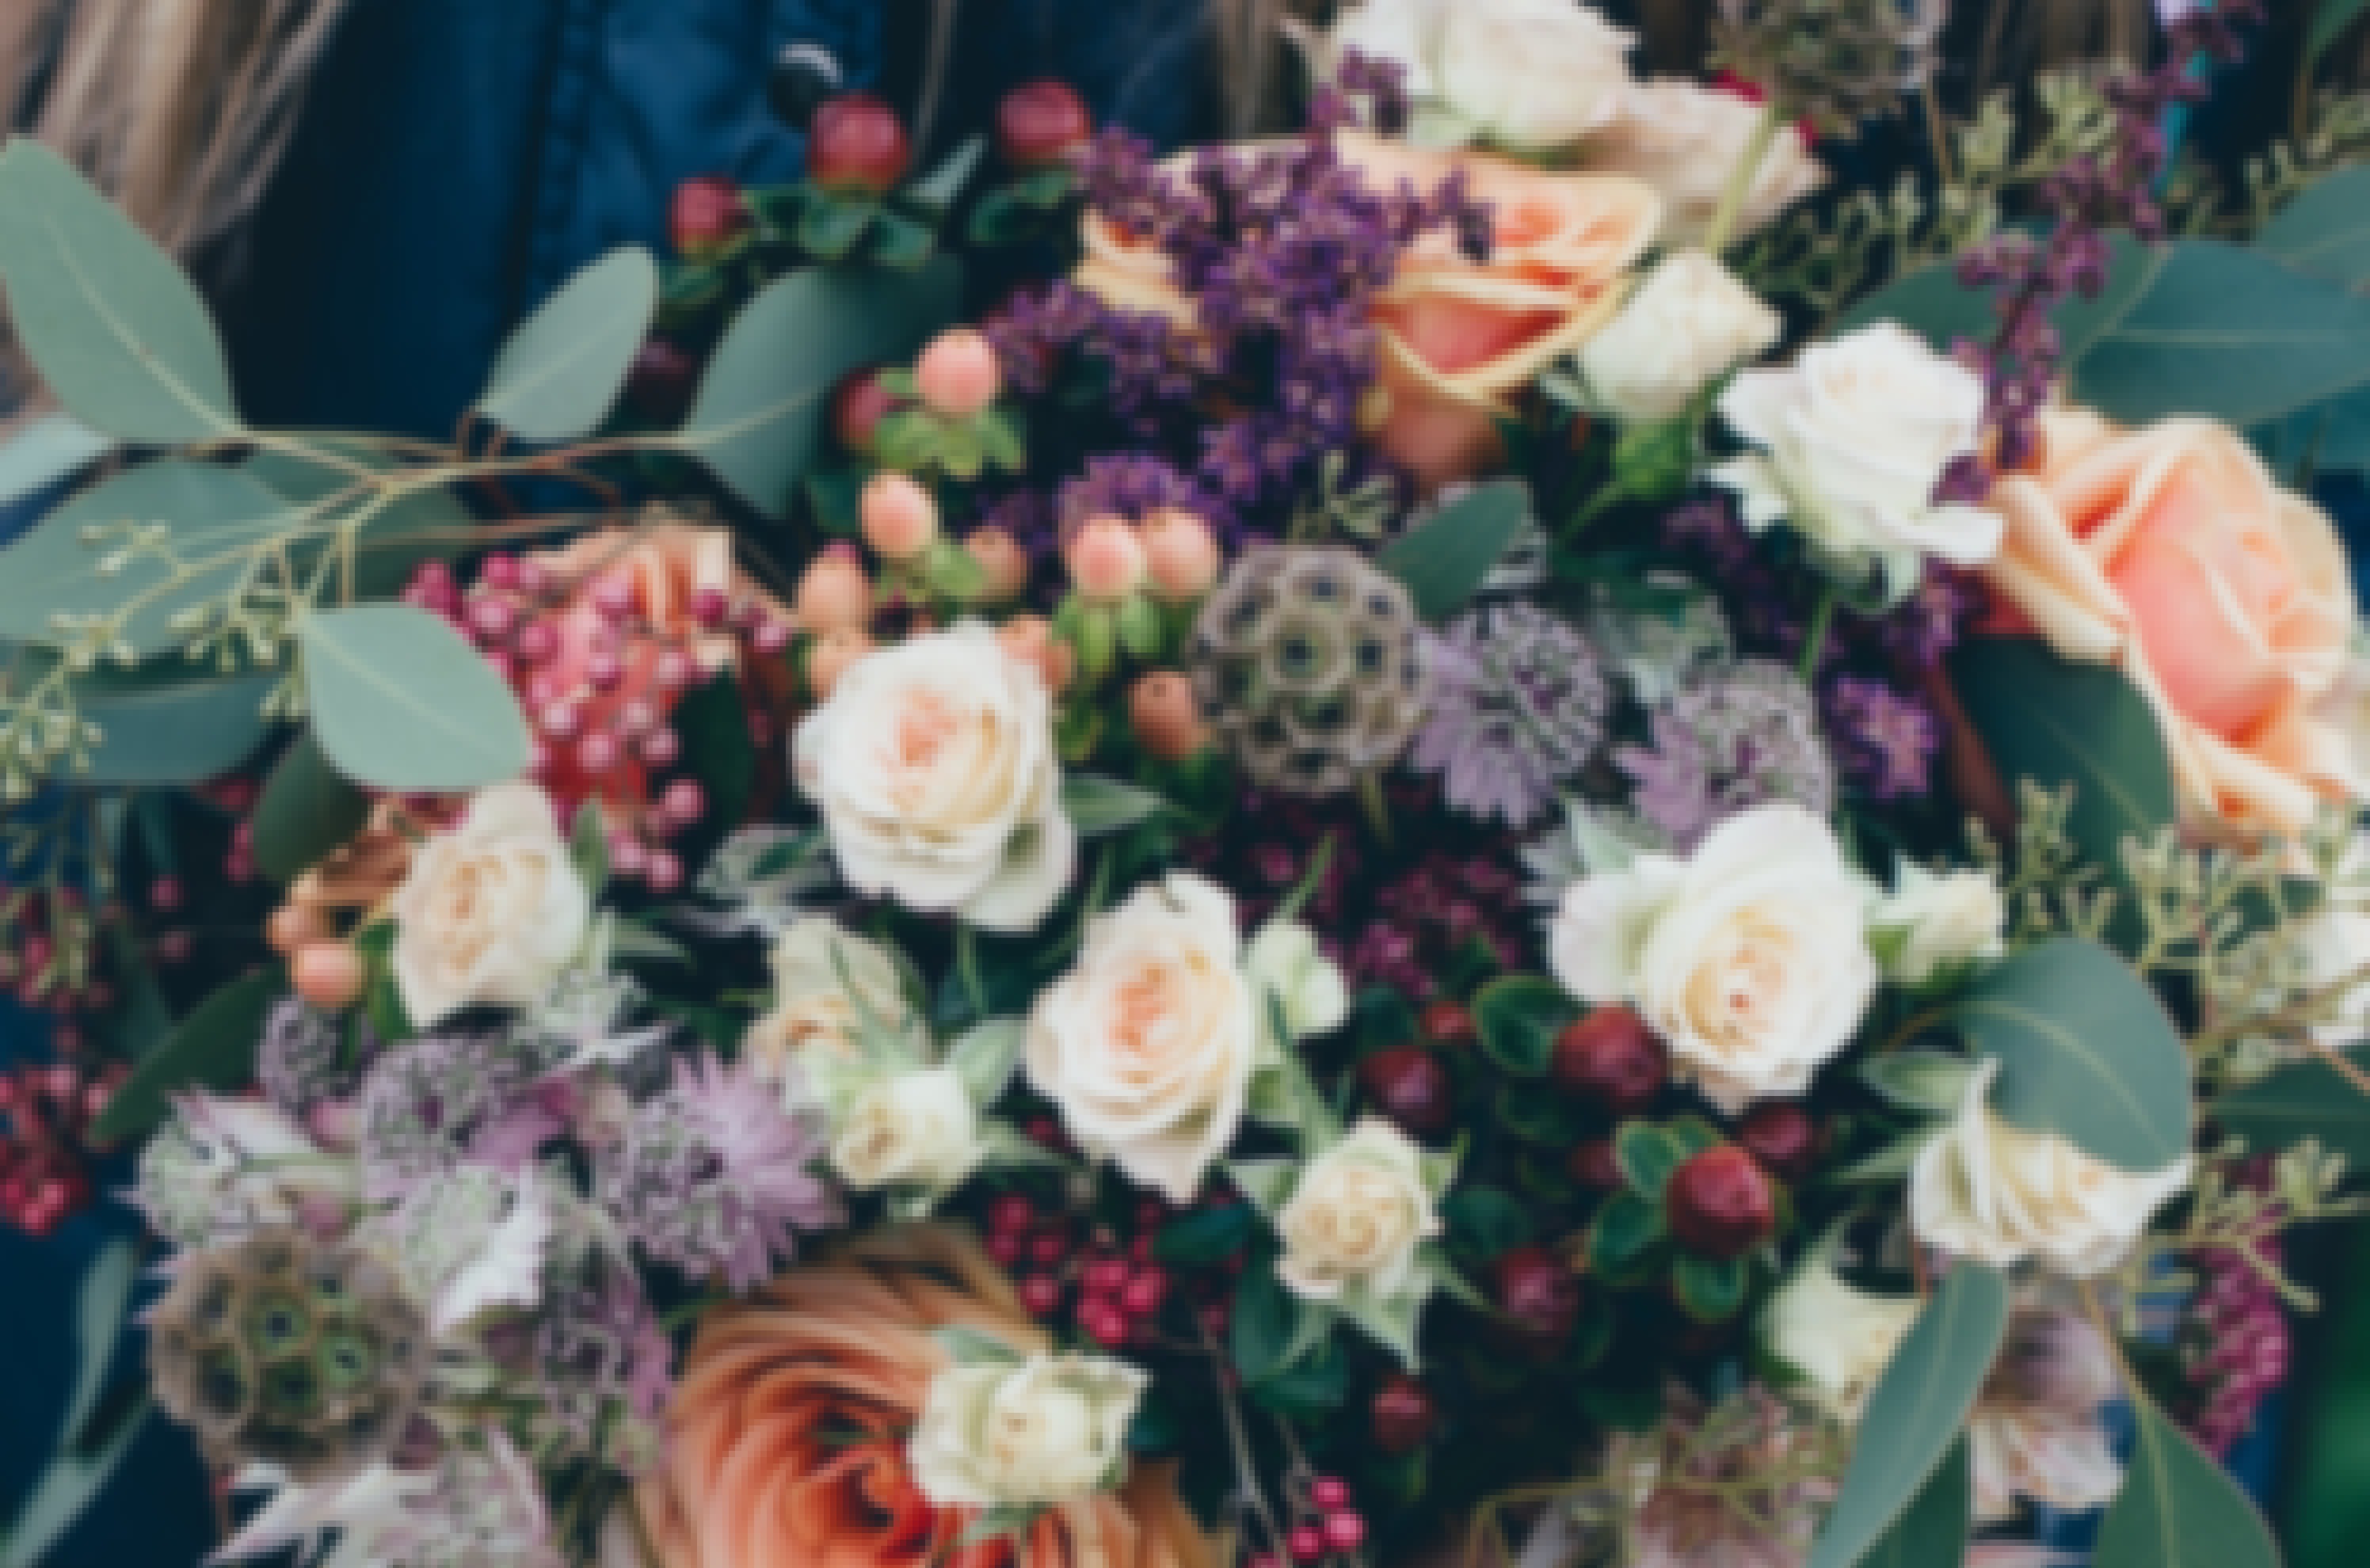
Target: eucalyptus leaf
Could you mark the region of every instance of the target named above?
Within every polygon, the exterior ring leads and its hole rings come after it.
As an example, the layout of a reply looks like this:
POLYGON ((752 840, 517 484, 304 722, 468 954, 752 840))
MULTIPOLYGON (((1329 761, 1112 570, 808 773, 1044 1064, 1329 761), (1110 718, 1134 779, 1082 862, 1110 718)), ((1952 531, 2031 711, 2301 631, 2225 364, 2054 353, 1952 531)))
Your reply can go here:
POLYGON ((2146 1398, 2135 1401, 2137 1424, 2123 1487, 2100 1521, 2092 1568, 2279 1568, 2281 1554, 2261 1516, 2228 1472, 2203 1453, 2146 1398))
POLYGON ((2311 13, 2311 23, 2307 36, 2306 53, 2308 69, 2318 64, 2321 59, 2370 8, 2370 0, 2318 0, 2311 13))
POLYGON ((2256 246, 2302 270, 2337 280, 2356 287, 2370 280, 2370 166, 2354 166, 2313 183, 2262 227, 2255 238, 2256 246))
POLYGON ((240 432, 221 338, 195 287, 174 262, 55 152, 35 141, 17 137, 0 155, 0 279, 17 338, 59 405, 90 428, 127 441, 167 445, 219 439, 240 432))
MULTIPOLYGON (((385 476, 399 472, 383 450, 361 442, 325 442, 314 452, 277 447, 259 453, 240 465, 241 471, 297 508, 315 512, 311 524, 319 530, 342 521, 355 524, 351 599, 393 598, 404 589, 416 567, 429 560, 451 560, 484 545, 475 516, 446 488, 427 486, 387 497, 355 473, 356 465, 385 476)), ((302 570, 310 570, 330 545, 327 534, 298 540, 290 546, 291 560, 302 570)))
POLYGON ((219 777, 244 762, 264 740, 270 727, 263 705, 280 681, 272 674, 163 673, 152 669, 127 672, 102 670, 69 678, 75 704, 84 719, 99 727, 99 739, 90 748, 86 767, 70 775, 78 784, 127 786, 191 784, 219 777))
MULTIPOLYGON (((2344 1157, 2355 1170, 2370 1169, 2370 1099, 2333 1062, 2307 1059, 2222 1095, 2210 1105, 2210 1118, 2221 1130, 2244 1139, 2252 1152, 2275 1154, 2308 1139, 2344 1157)), ((2370 1042, 2349 1047, 2343 1054, 2357 1073, 2370 1068, 2370 1042)))
POLYGON ((67 413, 54 412, 27 420, 0 449, 0 503, 12 502, 67 479, 114 449, 116 442, 67 413))
POLYGON ((513 332, 498 358, 486 390, 477 404, 477 412, 527 441, 575 441, 592 432, 607 418, 622 391, 655 315, 660 289, 659 269, 648 251, 636 246, 612 252, 581 270, 513 332))
POLYGON ((1528 487, 1519 480, 1501 480, 1475 487, 1444 507, 1380 553, 1377 565, 1407 586, 1419 616, 1435 624, 1455 613, 1478 593, 1531 514, 1528 487))
POLYGON ((136 1066, 91 1127, 91 1141, 107 1146, 144 1136, 165 1120, 172 1096, 195 1090, 236 1091, 252 1082, 258 1047, 269 1013, 285 993, 285 984, 278 974, 261 971, 233 982, 201 1001, 161 1048, 136 1066))
POLYGON ((1964 1437, 1955 1444, 1904 1511, 1861 1560, 1862 1568, 1956 1568, 1965 1561, 1973 1511, 1971 1458, 1964 1437))
POLYGON ((94 1444, 86 1436, 108 1384, 108 1371, 116 1360, 141 1274, 138 1246, 128 1238, 119 1238, 99 1251, 87 1268, 78 1292, 75 1317, 77 1366, 57 1451, 0 1536, 0 1568, 37 1568, 52 1560, 52 1549, 88 1506, 144 1427, 152 1408, 144 1391, 127 1419, 113 1422, 94 1444))
POLYGON ((478 652, 443 620, 408 605, 368 605, 308 614, 300 627, 307 704, 324 755, 347 779, 385 789, 457 791, 517 778, 525 770, 530 755, 529 732, 512 691, 478 652))
POLYGON ((275 881, 291 882, 350 841, 367 822, 372 807, 369 796, 331 767, 309 731, 292 743, 273 770, 259 798, 253 818, 253 846, 258 867, 275 881))

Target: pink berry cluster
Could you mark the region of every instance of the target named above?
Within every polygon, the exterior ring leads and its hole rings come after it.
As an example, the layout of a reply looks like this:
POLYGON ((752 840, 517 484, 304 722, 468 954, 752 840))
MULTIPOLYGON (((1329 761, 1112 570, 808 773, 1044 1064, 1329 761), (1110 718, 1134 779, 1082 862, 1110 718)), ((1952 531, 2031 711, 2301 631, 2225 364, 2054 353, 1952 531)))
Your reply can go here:
MULTIPOLYGON (((1174 1211, 1157 1197, 1140 1199, 1128 1228, 1099 1223, 1081 1230, 1067 1214, 1045 1211, 1023 1193, 1006 1192, 988 1209, 987 1252, 1017 1276, 1021 1301, 1033 1317, 1050 1323, 1065 1319, 1096 1343, 1113 1347, 1155 1339, 1163 1310, 1180 1295, 1179 1276, 1155 1257, 1155 1236, 1174 1211)), ((1224 1332, 1227 1306, 1217 1285, 1195 1280, 1196 1310, 1211 1332, 1224 1332)))
MULTIPOLYGON (((2213 1250, 2197 1255, 2198 1287, 2187 1308, 2181 1333, 2185 1368, 2196 1400, 2186 1425, 2203 1448, 2219 1459, 2248 1432, 2266 1398, 2287 1379, 2293 1358, 2293 1331, 2274 1288, 2263 1271, 2233 1251, 2213 1250)), ((2268 1265, 2278 1267, 2281 1247, 2277 1231, 2268 1228, 2254 1244, 2268 1265)), ((2268 1184, 2268 1172, 2261 1173, 2257 1185, 2268 1184)))
POLYGON ((1271 1551, 1251 1555, 1247 1568, 1287 1568, 1285 1558, 1294 1564, 1308 1565, 1337 1558, 1353 1558, 1362 1551, 1367 1538, 1367 1528, 1348 1482, 1335 1477, 1320 1475, 1287 1488, 1285 1498, 1294 1521, 1285 1531, 1283 1554, 1271 1551))
MULTIPOLYGON (((12 890, 0 884, 0 931, 7 933, 11 945, 0 948, 0 987, 22 1007, 52 1015, 53 1047, 61 1055, 79 1054, 83 1037, 75 1018, 105 1013, 115 1004, 115 986, 101 969, 97 934, 112 910, 95 912, 77 888, 62 887, 12 890)), ((168 879, 159 883, 178 906, 180 887, 168 879)))
POLYGON ((0 1219, 37 1238, 48 1235, 68 1218, 88 1206, 95 1196, 86 1132, 129 1071, 118 1063, 98 1070, 68 1061, 46 1065, 21 1065, 0 1073, 0 1219))

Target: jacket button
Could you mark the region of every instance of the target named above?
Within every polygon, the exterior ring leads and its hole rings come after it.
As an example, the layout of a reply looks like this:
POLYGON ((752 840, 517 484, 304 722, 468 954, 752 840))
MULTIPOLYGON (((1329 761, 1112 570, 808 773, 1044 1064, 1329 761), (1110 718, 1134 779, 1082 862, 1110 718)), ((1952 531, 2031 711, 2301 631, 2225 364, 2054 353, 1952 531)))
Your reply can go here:
POLYGON ((766 89, 768 101, 775 113, 791 127, 804 131, 818 109, 845 87, 844 73, 837 60, 826 50, 811 42, 797 42, 785 48, 770 69, 766 89))

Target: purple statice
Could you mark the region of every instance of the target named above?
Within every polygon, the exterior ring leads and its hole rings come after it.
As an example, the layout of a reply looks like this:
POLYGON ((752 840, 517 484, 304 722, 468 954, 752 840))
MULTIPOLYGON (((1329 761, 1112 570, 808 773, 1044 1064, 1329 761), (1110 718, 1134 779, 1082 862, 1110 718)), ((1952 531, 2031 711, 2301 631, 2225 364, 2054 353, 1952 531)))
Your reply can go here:
POLYGON ((1835 769, 1823 739, 1812 693, 1792 671, 1769 661, 1746 659, 1685 686, 1649 718, 1650 744, 1618 748, 1613 760, 1635 783, 1633 807, 1640 821, 1665 838, 1676 852, 1687 854, 1717 824, 1748 808, 1773 802, 1792 802, 1824 818, 1834 807, 1835 769))
POLYGON ((351 1098, 361 1086, 379 1051, 378 1040, 366 1021, 356 1016, 350 1034, 344 1021, 291 996, 276 1004, 268 1017, 258 1048, 257 1080, 267 1100, 298 1125, 305 1125, 317 1108, 351 1098))
POLYGON ((1376 887, 1339 960, 1353 987, 1386 986, 1420 1000, 1440 995, 1442 979, 1471 947, 1485 950, 1497 968, 1517 969, 1527 961, 1520 878, 1500 861, 1482 855, 1436 853, 1376 887))
POLYGON ((537 1116, 535 1065, 502 1036, 455 1032, 421 1036, 385 1053, 372 1068, 356 1101, 355 1140, 366 1195, 375 1201, 401 1199, 418 1185, 481 1155, 481 1145, 489 1138, 510 1150, 519 1143, 518 1117, 537 1116))
POLYGON ((1881 650, 1905 670, 1921 670, 1936 666, 1959 639, 1984 603, 1984 589, 1972 573, 1938 561, 1929 561, 1918 585, 1896 605, 1867 624, 1881 650))
POLYGON ((1553 803, 1557 786, 1572 778, 1597 753, 1612 698, 1595 650, 1578 630, 1547 611, 1518 602, 1486 607, 1461 616, 1432 640, 1428 710, 1409 760, 1415 770, 1440 774, 1447 803, 1473 816, 1518 827, 1533 821, 1553 803))
POLYGON ((1065 539, 1089 519, 1109 515, 1137 521, 1163 510, 1180 510, 1205 520, 1224 536, 1231 531, 1232 516, 1221 501, 1195 479, 1157 455, 1146 452, 1127 452, 1087 458, 1084 474, 1062 486, 1054 507, 1059 535, 1065 539))
MULTIPOLYGON (((2265 1211, 2263 1224, 2249 1238, 2246 1251, 2220 1247, 2198 1253, 2191 1260, 2198 1276, 2198 1287, 2186 1304, 2178 1333, 2190 1397, 2185 1402, 2184 1425, 2208 1452, 2222 1457, 2249 1430, 2267 1398, 2285 1382, 2293 1363, 2294 1332, 2271 1274, 2282 1265, 2281 1208, 2274 1204, 2265 1211)), ((2229 1173, 2233 1185, 2262 1192, 2272 1186, 2274 1176, 2267 1161, 2255 1157, 2229 1173)))
POLYGON ((1835 678, 1825 689, 1825 715, 1844 775, 1877 800, 1897 800, 1923 795, 1929 789, 1931 770, 1942 741, 1942 727, 1934 713, 1920 700, 1882 681, 1847 675, 1835 678))
POLYGON ((973 527, 999 529, 1014 540, 1031 562, 1041 564, 1052 558, 1058 545, 1058 516, 1053 498, 1041 489, 1025 486, 1014 487, 985 501, 976 515, 973 527))
POLYGON ((825 1154, 826 1133, 816 1117, 787 1109, 780 1090, 763 1082, 747 1064, 727 1065, 712 1057, 679 1060, 673 1087, 636 1112, 600 1173, 600 1199, 643 1251, 693 1276, 718 1275, 736 1292, 755 1288, 794 1253, 796 1233, 836 1227, 845 1217, 838 1193, 813 1170, 825 1154))
POLYGON ((646 1459, 656 1457, 657 1436, 673 1388, 673 1347, 635 1271, 604 1257, 546 1282, 537 1320, 532 1358, 548 1416, 556 1428, 585 1453, 608 1452, 646 1459), (631 1422, 644 1441, 616 1442, 618 1422, 631 1422))

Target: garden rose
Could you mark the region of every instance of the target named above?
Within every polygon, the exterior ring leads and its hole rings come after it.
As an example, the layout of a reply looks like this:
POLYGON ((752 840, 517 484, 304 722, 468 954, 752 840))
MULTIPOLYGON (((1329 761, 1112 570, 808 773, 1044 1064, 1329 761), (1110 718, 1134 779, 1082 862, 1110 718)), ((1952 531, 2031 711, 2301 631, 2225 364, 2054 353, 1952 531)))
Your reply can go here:
POLYGON ((1984 575, 2002 610, 1994 629, 2035 632, 2065 658, 2115 664, 2135 682, 2153 708, 2170 750, 2186 812, 2198 820, 2288 833, 2301 830, 2324 801, 2360 799, 2367 788, 2342 727, 2321 706, 2340 686, 2357 619, 2343 548, 2328 517, 2302 497, 2281 488, 2242 439, 2213 421, 2179 418, 2124 431, 2083 410, 2044 415, 2041 463, 1999 483, 1992 501, 2008 521, 2004 548, 1984 575))
POLYGON ((1218 1568, 1215 1551, 1177 1497, 1171 1466, 1137 1464, 1123 1490, 1055 1506, 1040 1515, 1019 1539, 963 1540, 976 1511, 935 1506, 918 1484, 906 1443, 937 1377, 952 1360, 933 1333, 960 1327, 995 1336, 1028 1356, 1052 1348, 1005 1278, 962 1231, 922 1225, 869 1233, 828 1261, 795 1267, 754 1297, 708 1313, 686 1356, 670 1411, 666 1460, 639 1488, 636 1503, 662 1568, 774 1568, 791 1563, 853 1568, 1218 1568))
MULTIPOLYGON (((1655 189, 1664 202, 1662 240, 1674 249, 1703 246, 1731 173, 1746 155, 1762 120, 1762 107, 1734 93, 1685 80, 1664 78, 1634 85, 1625 97, 1624 112, 1589 143, 1584 161, 1592 170, 1631 175, 1655 189)), ((1799 132, 1788 128, 1774 139, 1756 171, 1727 240, 1732 242, 1755 232, 1824 185, 1826 176, 1799 132)))
POLYGON ((1778 340, 1782 324, 1777 313, 1709 255, 1686 250, 1665 258, 1633 292, 1617 315, 1582 348, 1580 366, 1598 407, 1625 422, 1650 422, 1676 418, 1707 386, 1743 363, 1758 358, 1778 340))
POLYGON ((420 1030, 431 1029, 463 1007, 483 1003, 524 1006, 536 1002, 575 956, 591 922, 591 898, 572 863, 548 796, 535 785, 513 783, 488 787, 473 796, 457 824, 419 845, 390 908, 397 930, 392 954, 393 971, 408 1017, 420 1030))
POLYGON ((1910 1184, 1911 1219, 1916 1236, 1927 1246, 2003 1268, 2033 1256, 2064 1274, 2089 1277, 2114 1266, 2144 1230, 2154 1212, 2189 1186, 2194 1161, 2188 1155, 2154 1173, 2123 1172, 2077 1149, 2060 1136, 2016 1128, 1991 1113, 1987 1098, 1999 1064, 1987 1059, 1971 1074, 1959 1112, 1926 1146, 1916 1161, 1910 1184))
POLYGON ((2003 525, 1997 514, 1977 507, 1935 501, 1936 488, 1951 462, 1975 454, 1986 400, 1981 379, 1896 324, 1881 322, 1806 348, 1792 366, 1744 371, 1731 383, 1718 405, 1721 417, 1755 451, 1715 467, 1708 477, 1737 494, 1746 525, 1757 532, 1786 520, 1835 564, 1852 570, 1879 567, 1896 591, 1911 587, 1928 555, 1961 566, 1980 565, 1997 552, 2003 525))
POLYGON ((743 1038, 743 1055, 769 1081, 781 1082, 793 1063, 811 1052, 845 1057, 854 1054, 862 1020, 868 1013, 914 1047, 916 1059, 927 1044, 926 1032, 915 1013, 895 961, 887 950, 823 916, 800 916, 777 940, 768 957, 773 978, 772 1007, 751 1024, 743 1038))
POLYGON ((992 627, 973 619, 864 656, 846 670, 824 704, 800 724, 792 749, 797 778, 822 811, 842 876, 853 887, 925 910, 952 912, 972 924, 1004 933, 1031 930, 1061 895, 1075 864, 1076 838, 1061 807, 1061 773, 1052 738, 1050 697, 1035 673, 1005 653, 992 627))
POLYGON ((1871 922, 1885 939, 1879 944, 1888 976, 1904 985, 1924 984, 1947 967, 2000 956, 2005 950, 2004 933, 2007 913, 1998 886, 1987 871, 1965 868, 1939 876, 1905 861, 1897 875, 1895 887, 1876 911, 1871 922))
POLYGON ((1030 1507, 1078 1503, 1108 1488, 1126 1471, 1125 1436, 1149 1379, 1134 1367, 1099 1356, 1037 1353, 1016 1364, 976 1364, 941 1368, 933 1378, 908 1449, 914 1480, 925 1496, 938 1507, 1030 1507))
POLYGON ((1769 1353, 1806 1379, 1819 1404, 1839 1422, 1858 1423, 1869 1395, 1920 1313, 1921 1303, 1916 1297, 1881 1296, 1860 1291, 1846 1283, 1823 1258, 1814 1256, 1769 1301, 1760 1323, 1761 1341, 1769 1353))
POLYGON ((1354 1284, 1379 1297, 1398 1296, 1415 1281, 1418 1246, 1442 1232, 1442 1222, 1423 1176, 1423 1151, 1393 1124, 1370 1116, 1302 1169, 1291 1197, 1275 1218, 1283 1248, 1277 1276, 1294 1294, 1329 1302, 1354 1284))
POLYGON ((870 1190, 891 1185, 907 1185, 938 1192, 953 1187, 968 1177, 984 1155, 979 1113, 959 1073, 950 1065, 881 1074, 856 1095, 834 1139, 830 1154, 834 1170, 854 1187, 870 1190))
POLYGON ((1712 830, 1687 861, 1643 853, 1627 870, 1582 877, 1567 889, 1550 932, 1551 967, 1569 990, 1589 1004, 1628 1003, 1667 1042, 1674 1063, 1724 1115, 1736 1116, 1755 1100, 1804 1093, 1815 1070, 1848 1043, 1873 995, 1879 976, 1865 932, 1869 890, 1847 863, 1826 822, 1799 806, 1772 803, 1741 813, 1712 830))
POLYGON ((1137 890, 1120 907, 1094 920, 1072 971, 1041 995, 1031 1020, 1023 1065, 1033 1088, 1055 1104, 1071 1133, 1090 1154, 1111 1159, 1133 1180, 1181 1204, 1191 1200, 1209 1164, 1225 1149, 1241 1121, 1261 1041, 1258 998, 1242 967, 1242 946, 1232 900, 1225 891, 1196 875, 1179 873, 1137 890))

